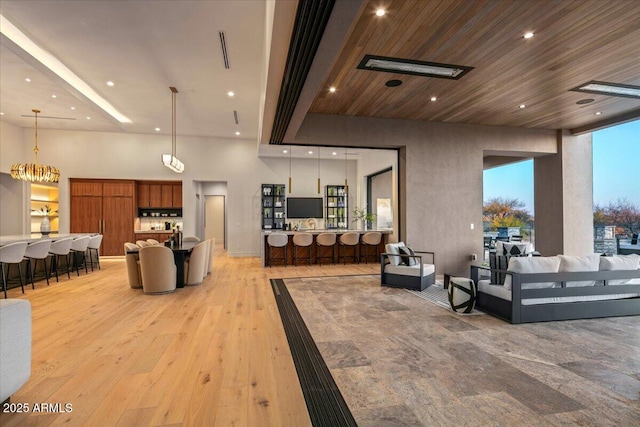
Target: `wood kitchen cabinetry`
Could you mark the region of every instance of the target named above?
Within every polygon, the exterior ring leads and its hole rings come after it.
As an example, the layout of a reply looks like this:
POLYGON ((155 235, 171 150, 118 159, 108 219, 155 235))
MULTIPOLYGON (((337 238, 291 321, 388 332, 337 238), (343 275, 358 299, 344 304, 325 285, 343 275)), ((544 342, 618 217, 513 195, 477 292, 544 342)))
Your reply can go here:
POLYGON ((75 233, 100 233, 104 235, 100 252, 104 255, 123 255, 123 244, 128 241, 132 241, 134 236, 134 219, 136 215, 134 199, 135 187, 135 181, 70 179, 70 232, 75 233))
POLYGON ((163 182, 149 182, 137 181, 137 208, 182 208, 182 182, 177 181, 163 182))

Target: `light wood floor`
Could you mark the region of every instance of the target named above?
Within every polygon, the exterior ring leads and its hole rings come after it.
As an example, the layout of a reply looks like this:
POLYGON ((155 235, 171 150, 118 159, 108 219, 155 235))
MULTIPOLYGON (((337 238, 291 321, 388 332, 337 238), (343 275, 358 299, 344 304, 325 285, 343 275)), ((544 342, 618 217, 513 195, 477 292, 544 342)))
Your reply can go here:
POLYGON ((213 271, 201 285, 182 289, 170 295, 148 295, 128 287, 124 259, 102 259, 102 270, 69 279, 65 277, 47 287, 45 282, 36 283, 36 291, 28 288, 23 297, 19 288, 9 290, 9 298, 25 298, 31 301, 33 322, 32 372, 29 380, 10 400, 14 403, 28 403, 32 411, 35 403, 72 404, 72 411, 64 413, 0 413, 0 423, 3 427, 59 425, 84 426, 155 426, 172 425, 195 426, 308 426, 310 422, 289 349, 269 282, 270 278, 322 276, 378 273, 377 264, 344 266, 262 268, 258 258, 228 258, 221 248, 217 248, 213 271))

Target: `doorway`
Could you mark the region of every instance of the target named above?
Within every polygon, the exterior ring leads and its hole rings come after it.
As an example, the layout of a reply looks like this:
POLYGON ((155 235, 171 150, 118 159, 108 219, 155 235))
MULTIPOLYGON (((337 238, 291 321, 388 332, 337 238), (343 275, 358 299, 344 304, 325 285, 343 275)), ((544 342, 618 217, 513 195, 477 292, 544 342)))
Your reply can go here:
POLYGON ((216 244, 223 244, 223 247, 226 248, 225 207, 225 196, 221 195, 213 195, 211 196, 205 196, 205 210, 204 233, 205 239, 215 238, 216 244))

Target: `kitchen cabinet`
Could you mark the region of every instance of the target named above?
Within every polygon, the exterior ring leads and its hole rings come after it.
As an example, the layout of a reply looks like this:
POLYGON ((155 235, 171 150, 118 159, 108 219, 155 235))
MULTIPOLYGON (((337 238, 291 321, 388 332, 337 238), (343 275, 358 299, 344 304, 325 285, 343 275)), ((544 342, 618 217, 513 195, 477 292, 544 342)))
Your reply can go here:
POLYGON ((182 208, 182 182, 176 181, 139 181, 136 183, 137 197, 137 208, 182 208))
POLYGON ((182 208, 182 183, 178 183, 180 184, 176 184, 172 185, 172 207, 177 208, 182 208))
POLYGON ((103 234, 101 254, 106 255, 122 255, 124 243, 133 239, 134 235, 133 225, 136 213, 134 199, 135 181, 76 179, 70 179, 70 232, 75 233, 99 233, 103 234))
POLYGON ((149 184, 149 207, 154 208, 162 207, 162 184, 149 184))
POLYGON ((150 188, 149 184, 141 183, 137 183, 137 200, 139 208, 147 208, 151 207, 150 202, 150 188))
POLYGON ((161 205, 158 207, 172 207, 173 205, 173 189, 171 184, 162 184, 161 189, 161 205))

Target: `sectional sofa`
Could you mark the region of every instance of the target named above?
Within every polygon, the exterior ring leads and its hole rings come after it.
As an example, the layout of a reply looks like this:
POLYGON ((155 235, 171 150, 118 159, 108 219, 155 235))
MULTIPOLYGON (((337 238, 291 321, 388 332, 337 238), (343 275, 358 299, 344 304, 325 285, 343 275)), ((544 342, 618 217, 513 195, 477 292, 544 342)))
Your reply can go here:
POLYGON ((585 256, 571 256, 561 255, 550 257, 509 257, 507 270, 499 270, 478 266, 471 266, 471 277, 478 287, 476 308, 515 324, 519 323, 635 315, 640 315, 640 256, 635 254, 607 257, 594 254, 585 256))

